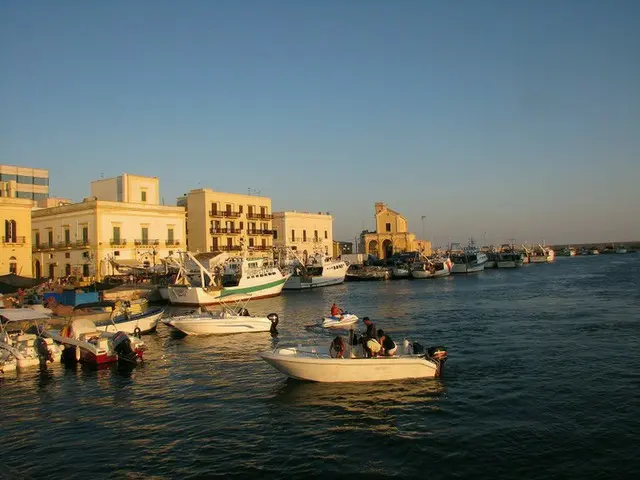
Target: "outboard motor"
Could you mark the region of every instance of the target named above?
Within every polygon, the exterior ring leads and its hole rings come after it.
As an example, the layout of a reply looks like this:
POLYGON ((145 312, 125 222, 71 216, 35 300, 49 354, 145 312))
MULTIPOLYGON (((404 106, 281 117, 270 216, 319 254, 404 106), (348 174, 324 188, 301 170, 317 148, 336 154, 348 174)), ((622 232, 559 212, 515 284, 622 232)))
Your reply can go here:
POLYGON ((132 349, 131 341, 129 337, 125 332, 119 331, 114 336, 111 341, 112 341, 113 349, 118 355, 118 360, 123 360, 132 363, 136 363, 137 357, 137 353, 132 349))
POLYGON ((270 333, 276 335, 278 334, 277 327, 277 326, 279 322, 279 318, 277 314, 275 313, 271 313, 267 315, 267 317, 271 322, 271 323, 270 333))
POLYGON ((417 342, 413 342, 412 347, 413 347, 412 350, 413 354, 417 354, 418 355, 423 354, 425 353, 425 349, 424 346, 417 342))
POLYGON ((47 361, 54 363, 53 355, 47 344, 45 338, 38 336, 35 341, 34 345, 38 354, 39 360, 41 365, 45 365, 47 361))
POLYGON ((241 308, 239 312, 239 315, 242 316, 250 316, 247 308, 241 308))
POLYGON ((444 365, 447 359, 448 355, 447 351, 445 346, 432 346, 427 351, 427 358, 433 361, 437 364, 436 377, 437 378, 442 376, 444 368, 444 365))

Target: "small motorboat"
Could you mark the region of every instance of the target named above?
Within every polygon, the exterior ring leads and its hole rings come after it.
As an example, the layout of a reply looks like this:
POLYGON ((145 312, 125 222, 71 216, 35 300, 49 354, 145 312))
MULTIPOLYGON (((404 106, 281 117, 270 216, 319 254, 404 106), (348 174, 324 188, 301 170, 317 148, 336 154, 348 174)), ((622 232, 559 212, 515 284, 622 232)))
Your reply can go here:
POLYGON ((98 330, 94 322, 85 318, 77 318, 72 320, 60 330, 46 330, 44 334, 63 346, 62 361, 79 361, 85 363, 97 365, 114 362, 122 362, 134 364, 142 360, 145 345, 143 341, 122 331, 112 332, 98 330))
POLYGON ((322 321, 317 325, 323 328, 350 328, 357 322, 359 318, 354 314, 348 313, 346 312, 341 315, 335 316, 331 316, 323 317, 322 321))
POLYGON ((6 371, 40 365, 44 365, 48 362, 53 363, 56 358, 60 358, 62 350, 59 346, 54 344, 53 340, 43 336, 44 328, 44 323, 50 316, 45 312, 25 308, 23 309, 0 309, 0 370, 6 371), (26 322, 32 325, 30 329, 36 333, 26 333, 22 330, 26 322), (17 328, 12 331, 12 326, 16 324, 17 328))
POLYGON ((111 317, 106 320, 96 321, 95 323, 97 330, 115 332, 122 331, 130 335, 139 335, 151 333, 156 330, 158 323, 164 312, 164 308, 154 308, 143 311, 133 308, 129 302, 103 301, 77 305, 74 310, 79 309, 85 310, 90 309, 103 309, 111 311, 111 317))
POLYGON ((425 352, 421 345, 415 343, 404 349, 404 353, 391 356, 382 356, 371 358, 365 358, 361 346, 348 346, 343 358, 336 358, 331 348, 326 346, 315 346, 279 347, 273 351, 261 353, 261 358, 280 372, 294 379, 318 382, 334 383, 343 382, 372 382, 419 378, 436 378, 442 375, 443 367, 448 355, 445 347, 431 347, 425 352))
POLYGON ((163 323, 188 335, 218 335, 242 333, 270 332, 275 334, 279 319, 277 313, 271 313, 265 317, 251 316, 246 307, 248 300, 238 300, 235 307, 224 304, 222 310, 218 312, 202 311, 194 311, 185 315, 170 317, 163 319, 163 323))

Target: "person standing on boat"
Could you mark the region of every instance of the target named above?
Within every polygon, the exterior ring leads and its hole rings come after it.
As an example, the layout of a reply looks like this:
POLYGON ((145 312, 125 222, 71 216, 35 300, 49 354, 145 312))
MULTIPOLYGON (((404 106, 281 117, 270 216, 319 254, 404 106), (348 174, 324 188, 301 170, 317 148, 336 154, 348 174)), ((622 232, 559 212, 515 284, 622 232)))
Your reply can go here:
POLYGON ((363 339, 364 344, 364 348, 368 357, 373 357, 377 356, 381 348, 381 346, 378 340, 377 331, 375 323, 371 321, 368 316, 363 318, 363 321, 367 327, 365 335, 363 339))
POLYGON ((342 318, 343 313, 344 315, 344 310, 343 310, 336 305, 334 302, 331 308, 331 316, 334 317, 338 317, 342 318))
POLYGON ((377 332, 379 342, 382 348, 381 347, 380 355, 387 356, 393 356, 397 350, 397 346, 390 336, 386 334, 381 328, 377 332))

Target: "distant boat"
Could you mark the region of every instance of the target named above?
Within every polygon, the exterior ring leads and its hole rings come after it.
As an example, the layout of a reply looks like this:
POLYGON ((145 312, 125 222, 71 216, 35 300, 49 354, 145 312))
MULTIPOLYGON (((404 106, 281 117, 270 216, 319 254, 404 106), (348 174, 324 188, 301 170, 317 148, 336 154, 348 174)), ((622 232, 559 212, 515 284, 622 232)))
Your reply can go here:
POLYGON ((454 244, 451 245, 450 258, 453 263, 451 273, 474 273, 483 271, 486 263, 488 259, 486 254, 478 249, 472 244, 462 249, 459 244, 454 244))
POLYGON ((531 263, 550 263, 554 261, 555 257, 555 252, 551 248, 538 244, 531 252, 529 258, 531 263))
POLYGON ((568 246, 558 251, 557 255, 560 256, 576 256, 577 252, 575 248, 568 246))
POLYGON ((628 253, 628 251, 624 245, 620 245, 616 248, 615 253, 618 254, 624 254, 628 253))

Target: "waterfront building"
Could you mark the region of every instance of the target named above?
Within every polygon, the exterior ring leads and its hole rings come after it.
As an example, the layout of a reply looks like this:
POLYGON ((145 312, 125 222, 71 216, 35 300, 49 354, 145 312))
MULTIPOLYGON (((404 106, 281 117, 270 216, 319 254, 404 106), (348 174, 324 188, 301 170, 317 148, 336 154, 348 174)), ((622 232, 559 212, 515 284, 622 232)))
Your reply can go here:
POLYGON ((334 258, 338 258, 345 254, 353 254, 353 243, 349 242, 333 241, 333 254, 334 258))
POLYGON ((49 175, 48 170, 8 165, 0 165, 0 196, 12 198, 27 199, 35 201, 47 198, 49 195, 49 175))
POLYGON ((92 196, 79 203, 64 203, 48 208, 36 208, 32 213, 33 273, 36 278, 44 276, 52 278, 64 276, 93 277, 99 280, 106 275, 122 273, 129 267, 147 267, 158 264, 164 258, 177 255, 178 250, 185 250, 185 211, 183 207, 159 205, 159 183, 157 178, 124 174, 119 177, 92 182, 91 187, 92 196))
POLYGON ((327 255, 333 254, 333 217, 328 213, 314 213, 290 211, 274 213, 273 227, 274 231, 273 242, 275 247, 285 247, 297 251, 305 262, 309 255, 320 253, 327 255))
POLYGON ((1 230, 0 257, 0 275, 5 275, 11 273, 26 277, 32 277, 31 250, 31 211, 33 204, 33 200, 20 198, 12 198, 0 195, 0 226, 1 230))
POLYGON ((372 232, 366 231, 362 231, 360 239, 360 251, 377 257, 381 259, 385 259, 397 253, 417 251, 425 255, 431 255, 431 242, 416 239, 415 234, 409 232, 407 219, 399 213, 390 209, 383 202, 376 202, 375 207, 376 231, 372 232))
POLYGON ((261 255, 270 256, 273 244, 273 235, 272 222, 273 218, 271 199, 267 197, 214 191, 208 188, 192 190, 178 200, 178 205, 186 207, 187 242, 189 251, 196 252, 240 252, 245 245, 249 251, 257 252, 261 255))

